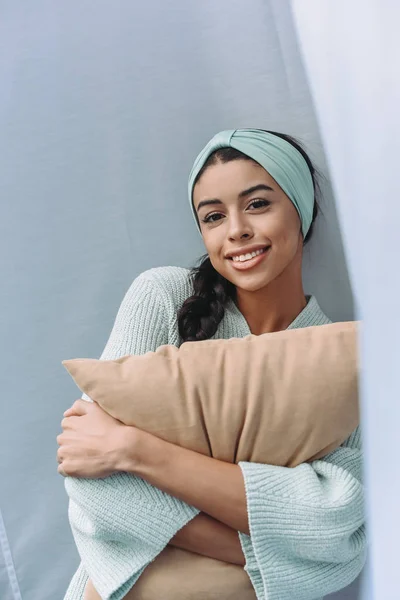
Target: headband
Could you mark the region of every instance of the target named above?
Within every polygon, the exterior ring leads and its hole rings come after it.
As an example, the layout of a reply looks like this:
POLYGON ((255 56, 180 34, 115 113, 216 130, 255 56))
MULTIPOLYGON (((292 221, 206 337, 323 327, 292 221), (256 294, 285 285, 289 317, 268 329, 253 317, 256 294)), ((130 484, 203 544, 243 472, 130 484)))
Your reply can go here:
POLYGON ((197 156, 189 176, 188 188, 190 205, 197 224, 198 220, 193 204, 193 186, 198 174, 211 154, 219 149, 228 147, 235 148, 251 158, 263 167, 278 184, 289 198, 297 210, 301 220, 303 237, 305 237, 310 227, 312 221, 314 202, 314 187, 310 170, 302 154, 290 143, 276 135, 257 129, 239 129, 223 131, 215 135, 197 156))

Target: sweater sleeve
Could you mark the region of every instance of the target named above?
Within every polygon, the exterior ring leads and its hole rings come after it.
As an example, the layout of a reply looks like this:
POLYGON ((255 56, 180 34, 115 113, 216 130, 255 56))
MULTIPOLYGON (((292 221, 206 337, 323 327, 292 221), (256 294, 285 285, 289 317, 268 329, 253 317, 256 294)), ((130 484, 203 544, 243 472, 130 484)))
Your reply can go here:
POLYGON ((246 568, 260 600, 312 600, 344 588, 356 578, 363 568, 366 558, 367 547, 365 526, 361 439, 360 428, 357 428, 344 444, 322 459, 289 468, 245 462, 239 463, 245 480, 250 536, 239 534, 246 560, 246 568))
MULTIPOLYGON (((140 478, 126 473, 118 473, 103 479, 89 479, 66 477, 65 487, 70 499, 68 512, 72 531, 82 562, 71 581, 64 600, 82 600, 87 581, 89 577, 102 598, 108 600, 119 600, 127 594, 145 568, 162 550, 179 529, 189 522, 200 511, 159 490, 140 478)), ((100 358, 104 360, 112 360, 128 354, 143 354, 149 351, 154 351, 161 345, 168 343, 169 320, 171 315, 164 302, 162 291, 157 289, 157 284, 143 272, 131 285, 120 306, 108 341, 100 358)), ((83 395, 84 399, 91 400, 83 395)))

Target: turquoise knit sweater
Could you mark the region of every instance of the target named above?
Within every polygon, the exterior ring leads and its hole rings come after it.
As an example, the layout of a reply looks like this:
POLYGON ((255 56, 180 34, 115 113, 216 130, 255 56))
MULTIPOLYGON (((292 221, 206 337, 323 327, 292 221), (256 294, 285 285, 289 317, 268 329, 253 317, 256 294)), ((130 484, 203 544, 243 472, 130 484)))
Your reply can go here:
MULTIPOLYGON (((290 468, 243 462, 239 463, 245 479, 250 535, 239 534, 246 561, 245 568, 253 584, 258 600, 314 600, 344 587, 352 582, 362 569, 366 555, 362 475, 362 460, 360 432, 358 428, 342 446, 323 459, 290 468)), ((197 509, 159 490, 140 478, 123 472, 104 479, 65 478, 65 487, 70 498, 69 517, 75 541, 82 561, 69 586, 64 600, 83 600, 85 583, 89 576, 102 598, 108 600, 120 600, 129 591, 148 564, 153 561, 174 535, 198 513, 197 509)), ((184 300, 193 293, 187 269, 173 267, 150 269, 132 283, 121 304, 110 337, 102 354, 101 359, 115 359, 127 354, 143 354, 165 344, 180 345, 176 314, 184 300)), ((234 303, 230 302, 214 338, 244 337, 250 333, 247 322, 234 303)), ((296 328, 325 324, 330 322, 320 309, 314 297, 310 297, 307 306, 289 327, 296 328)))

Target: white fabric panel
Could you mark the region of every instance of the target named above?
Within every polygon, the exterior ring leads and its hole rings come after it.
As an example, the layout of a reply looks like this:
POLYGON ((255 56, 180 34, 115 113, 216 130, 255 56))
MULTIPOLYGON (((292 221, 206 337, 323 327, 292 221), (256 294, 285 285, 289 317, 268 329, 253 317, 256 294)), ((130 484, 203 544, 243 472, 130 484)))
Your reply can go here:
MULTIPOLYGON (((71 0, 67 2, 4 0, 0 6, 0 184, 1 188, 0 257, 2 280, 0 299, 0 355, 2 390, 0 428, 0 503, 22 600, 52 600, 61 598, 78 561, 67 519, 67 501, 62 478, 57 475, 56 442, 63 410, 80 395, 60 363, 65 358, 100 355, 123 296, 136 274, 150 267, 170 264, 188 266, 204 251, 187 203, 186 186, 191 163, 206 140, 219 129, 249 126, 263 127, 288 132, 303 139, 324 173, 325 164, 309 91, 298 51, 289 3, 278 0, 204 0, 200 2, 149 0, 143 4, 126 0, 71 0)), ((352 318, 352 299, 331 190, 325 182, 323 213, 306 257, 305 276, 308 291, 315 294, 326 313, 334 319, 352 318)), ((13 600, 5 559, 0 555, 0 599, 13 600)))
POLYGON ((302 0, 293 0, 293 7, 317 113, 333 180, 357 306, 357 316, 364 320, 361 352, 363 365, 362 382, 363 420, 372 568, 372 590, 365 589, 364 598, 369 594, 377 599, 398 600, 399 594, 398 566, 400 529, 400 472, 397 465, 400 413, 398 374, 400 361, 400 329, 399 306, 400 286, 399 251, 400 235, 400 184, 399 173, 400 105, 399 42, 400 4, 394 0, 352 0, 332 0, 318 3, 302 0))

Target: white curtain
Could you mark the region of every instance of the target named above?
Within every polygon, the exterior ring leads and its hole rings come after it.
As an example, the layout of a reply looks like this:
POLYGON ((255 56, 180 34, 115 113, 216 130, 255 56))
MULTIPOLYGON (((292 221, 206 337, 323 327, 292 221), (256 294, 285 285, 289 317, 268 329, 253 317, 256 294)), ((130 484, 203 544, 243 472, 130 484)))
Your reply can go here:
POLYGON ((399 40, 400 4, 395 0, 330 0, 322 2, 293 0, 293 11, 334 188, 356 303, 356 316, 364 321, 361 345, 362 371, 362 401, 368 512, 369 518, 371 590, 364 589, 364 595, 379 600, 397 600, 400 596, 399 567, 400 513, 400 469, 398 463, 400 412, 399 370, 400 360, 400 172, 400 115, 400 44, 399 40))

